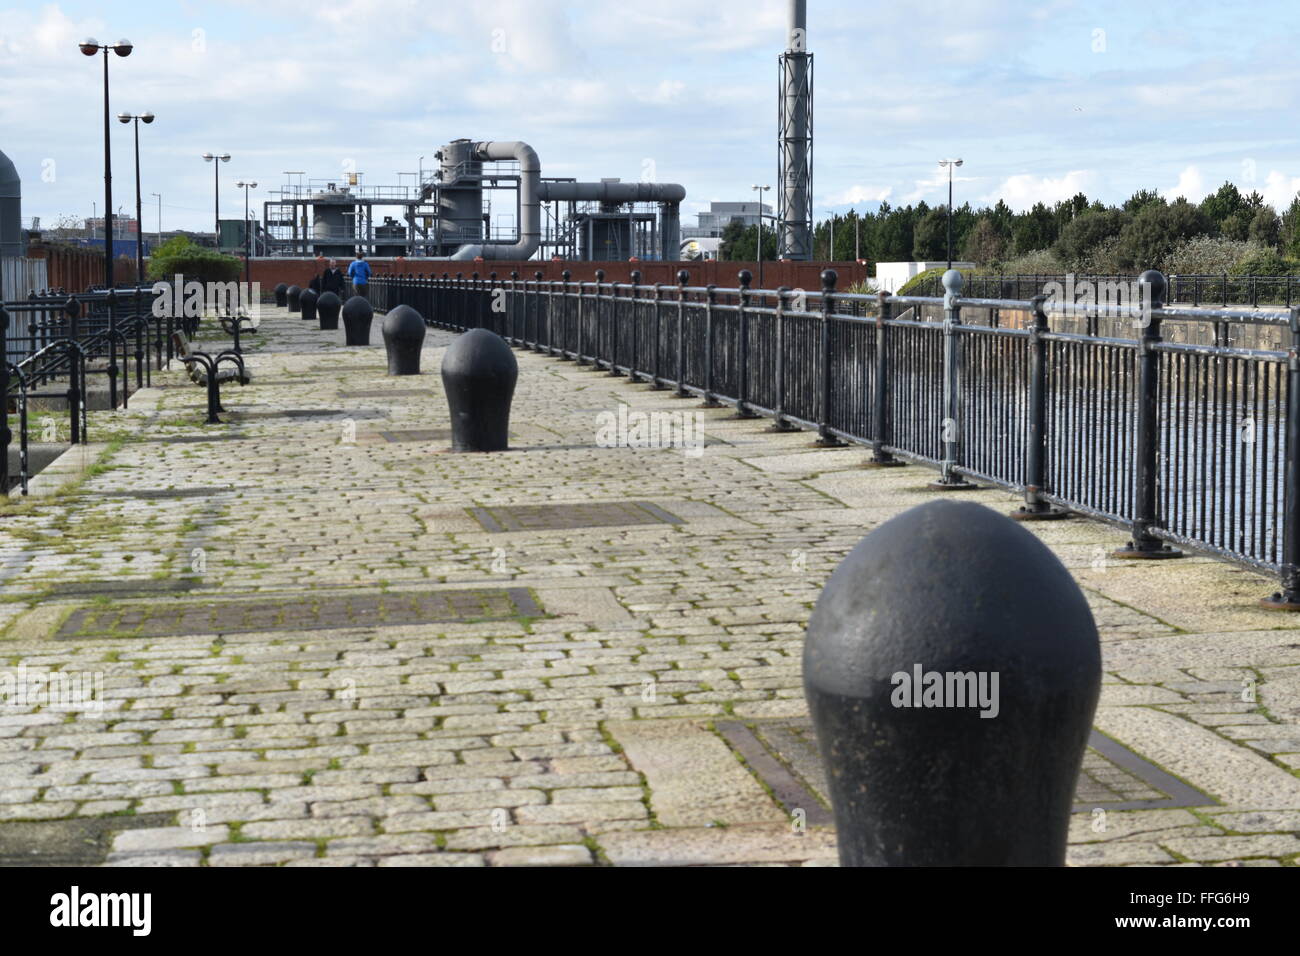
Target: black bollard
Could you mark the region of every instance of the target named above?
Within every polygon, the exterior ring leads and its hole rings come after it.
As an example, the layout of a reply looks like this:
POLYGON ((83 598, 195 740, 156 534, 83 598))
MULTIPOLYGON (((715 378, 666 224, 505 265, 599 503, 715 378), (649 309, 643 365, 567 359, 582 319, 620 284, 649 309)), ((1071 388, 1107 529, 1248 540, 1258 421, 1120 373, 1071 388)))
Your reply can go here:
POLYGON ((364 346, 369 345, 371 323, 373 316, 373 309, 367 299, 361 296, 352 296, 344 304, 341 310, 341 314, 345 331, 345 344, 349 346, 364 346))
POLYGON ((1063 864, 1075 786, 1100 689, 1101 659, 1097 630, 1083 593, 1053 553, 1019 524, 978 504, 937 499, 891 519, 864 537, 830 577, 810 619, 803 654, 804 686, 823 759, 835 816, 841 866, 1055 866, 1063 864))
POLYGON ((305 321, 317 321, 316 310, 318 298, 318 293, 314 290, 309 288, 304 290, 300 293, 299 300, 301 315, 301 319, 305 321))
POLYGON ((424 318, 412 307, 402 304, 389 311, 383 321, 381 329, 387 353, 389 375, 418 375, 420 371, 421 352, 426 333, 424 318))
POLYGON ((338 326, 339 315, 342 303, 339 297, 335 293, 328 291, 320 294, 316 302, 316 309, 320 330, 336 330, 338 326))
POLYGON ((498 335, 486 329, 475 328, 458 337, 445 352, 440 370, 451 416, 453 452, 499 451, 507 449, 510 408, 518 375, 517 361, 508 344, 498 335))
POLYGON ((288 285, 282 282, 275 286, 274 290, 275 302, 276 306, 284 309, 287 305, 287 297, 288 285))
POLYGON ((294 285, 289 287, 286 292, 287 308, 290 313, 300 312, 300 298, 302 290, 298 286, 294 285))

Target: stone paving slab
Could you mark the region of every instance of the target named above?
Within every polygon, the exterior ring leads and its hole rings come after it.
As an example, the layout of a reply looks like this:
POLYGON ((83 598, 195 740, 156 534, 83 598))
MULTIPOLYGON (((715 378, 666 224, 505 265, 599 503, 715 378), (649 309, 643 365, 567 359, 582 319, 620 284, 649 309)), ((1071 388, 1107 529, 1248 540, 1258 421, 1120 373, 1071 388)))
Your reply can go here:
MULTIPOLYGON (((225 389, 226 423, 204 425, 204 395, 178 369, 161 374, 122 411, 90 413, 92 445, 77 448, 35 479, 32 498, 0 507, 0 673, 59 693, 0 705, 0 851, 16 863, 75 859, 112 866, 375 866, 834 865, 834 835, 823 812, 794 820, 772 779, 811 772, 793 747, 774 747, 762 768, 744 757, 727 728, 797 726, 807 718, 799 670, 804 626, 827 575, 865 532, 907 507, 934 499, 925 469, 864 470, 865 449, 816 447, 809 432, 769 432, 768 423, 522 350, 509 451, 491 455, 447 455, 448 412, 436 371, 451 334, 430 329, 419 379, 388 378, 376 319, 368 348, 273 309, 248 347, 253 385, 225 389), (698 416, 704 449, 602 447, 598 415, 628 410, 698 416), (485 614, 417 614, 389 622, 325 612, 334 600, 369 609, 455 590, 527 594, 534 606, 485 614), (229 613, 189 629, 146 628, 199 604, 260 607, 255 631, 229 613), (65 625, 77 615, 123 624, 92 635, 65 625), (647 503, 675 520, 631 514, 628 503, 647 503), (477 514, 528 516, 488 528, 477 514)), ((1096 725, 1135 754, 1205 795, 1205 805, 1113 809, 1158 793, 1096 758, 1079 784, 1098 811, 1073 814, 1068 861, 1078 865, 1295 865, 1300 844, 1300 620, 1255 608, 1271 581, 1204 558, 1139 564, 1108 557, 1125 536, 1100 524, 1074 520, 1027 526, 1060 556, 1083 586, 1102 635, 1105 681, 1096 725)), ((1019 503, 1008 493, 988 489, 963 496, 1004 512, 1019 503)))

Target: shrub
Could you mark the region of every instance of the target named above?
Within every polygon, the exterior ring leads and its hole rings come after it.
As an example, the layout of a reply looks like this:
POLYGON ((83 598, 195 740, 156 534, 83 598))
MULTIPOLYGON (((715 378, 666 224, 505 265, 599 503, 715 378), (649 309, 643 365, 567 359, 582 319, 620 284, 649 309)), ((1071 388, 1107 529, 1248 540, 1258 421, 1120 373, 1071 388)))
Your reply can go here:
MULTIPOLYGON (((944 291, 940 280, 947 269, 941 266, 926 270, 914 276, 901 286, 894 294, 899 295, 942 295, 944 291)), ((974 270, 964 269, 959 270, 968 284, 974 270)))
POLYGON ((1099 244, 1108 239, 1118 236, 1130 218, 1128 214, 1118 210, 1089 210, 1078 215, 1063 227, 1053 250, 1059 259, 1068 266, 1076 270, 1085 270, 1090 255, 1099 244))
POLYGON ((156 280, 169 280, 179 273, 188 281, 193 279, 202 282, 227 282, 239 280, 243 266, 239 259, 194 244, 187 236, 177 236, 157 247, 150 258, 147 272, 150 278, 156 280))
POLYGON ((1049 249, 1040 249, 1016 257, 1002 264, 1001 274, 1012 275, 1027 275, 1046 274, 1059 275, 1068 271, 1055 255, 1049 249))
POLYGON ((1218 275, 1230 272, 1239 260, 1254 249, 1250 243, 1222 237, 1198 236, 1183 241, 1176 245, 1167 257, 1165 264, 1169 274, 1188 275, 1218 275))
POLYGON ((1275 250, 1267 247, 1255 246, 1251 251, 1236 262, 1229 272, 1233 275, 1244 276, 1274 276, 1287 275, 1295 271, 1297 263, 1293 260, 1284 257, 1275 250))
POLYGON ((1126 270, 1165 269, 1166 260, 1176 245, 1183 240, 1212 232, 1213 224, 1202 210, 1182 198, 1166 206, 1148 205, 1141 209, 1120 233, 1119 260, 1126 270))

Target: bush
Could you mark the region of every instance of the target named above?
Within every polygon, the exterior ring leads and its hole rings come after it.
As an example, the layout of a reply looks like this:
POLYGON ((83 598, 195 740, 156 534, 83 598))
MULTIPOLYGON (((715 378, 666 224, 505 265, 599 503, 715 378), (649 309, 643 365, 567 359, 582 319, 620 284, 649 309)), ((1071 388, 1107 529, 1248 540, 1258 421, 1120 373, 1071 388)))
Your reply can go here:
POLYGON ((1089 210, 1078 215, 1063 227, 1053 250, 1059 259, 1074 270, 1088 269, 1088 259, 1097 246, 1108 239, 1118 236, 1130 217, 1121 210, 1089 210))
POLYGON ((1122 230, 1118 253, 1121 265, 1127 270, 1166 269, 1166 261, 1175 246, 1184 240, 1210 233, 1214 225, 1202 210, 1180 198, 1167 206, 1149 205, 1142 208, 1122 230))
MULTIPOLYGON (((942 275, 948 270, 942 266, 923 271, 914 276, 901 286, 894 294, 899 295, 943 295, 944 291, 941 282, 942 275)), ((968 285, 970 278, 974 274, 974 270, 966 269, 960 271, 968 285)))
POLYGON ((1236 262, 1229 272, 1233 275, 1242 276, 1279 276, 1291 274, 1298 267, 1295 261, 1284 257, 1269 247, 1255 246, 1249 253, 1236 262))
POLYGON ((1183 241, 1176 245, 1167 257, 1165 262, 1168 273, 1182 275, 1219 275, 1230 272, 1239 261, 1255 248, 1249 243, 1227 238, 1204 236, 1197 236, 1183 241))
POLYGON ((1068 271, 1055 255, 1049 249, 1040 249, 1019 256, 1002 264, 1001 273, 1007 275, 1033 275, 1042 274, 1061 275, 1068 271))
POLYGON ((177 274, 183 275, 186 281, 195 280, 202 282, 230 282, 239 280, 243 268, 240 260, 194 244, 188 237, 177 236, 157 247, 150 258, 147 271, 150 278, 156 280, 170 280, 177 274))

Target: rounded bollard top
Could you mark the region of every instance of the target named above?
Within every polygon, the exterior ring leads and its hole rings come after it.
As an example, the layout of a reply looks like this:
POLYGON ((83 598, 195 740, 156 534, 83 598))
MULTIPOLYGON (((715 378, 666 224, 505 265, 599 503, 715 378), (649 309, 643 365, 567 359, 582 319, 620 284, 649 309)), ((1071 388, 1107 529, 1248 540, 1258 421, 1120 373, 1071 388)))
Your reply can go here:
POLYGON ((742 288, 747 288, 751 285, 753 277, 751 271, 742 269, 738 274, 738 279, 739 283, 742 288))
POLYGON ((1083 593, 1057 557, 1039 539, 1016 522, 976 503, 940 499, 912 508, 868 533, 832 573, 817 603, 808 626, 803 658, 806 687, 855 698, 890 698, 893 676, 921 665, 926 672, 999 672, 1002 676, 1002 714, 1027 714, 1050 698, 1066 695, 1091 680, 1094 694, 1099 683, 1101 660, 1097 629, 1083 593))
POLYGON ((498 378, 504 369, 511 374, 517 373, 517 360, 513 351, 503 338, 490 330, 482 327, 471 329, 457 337, 445 351, 442 362, 442 375, 450 374, 473 378, 480 377, 498 378))
POLYGON ((595 281, 598 283, 604 281, 606 275, 604 269, 597 269, 595 272, 595 281))
POLYGON ((1159 270, 1151 269, 1141 273, 1139 277, 1139 283, 1149 286, 1151 305, 1164 305, 1167 282, 1166 277, 1159 270))
POLYGON ((278 292, 285 292, 289 288, 287 284, 282 281, 275 286, 273 291, 278 292))
POLYGON ((426 332, 426 324, 422 314, 409 305, 401 304, 388 311, 384 319, 382 327, 383 334, 387 338, 424 340, 426 332))
POLYGON ((632 270, 629 275, 630 282, 634 286, 640 285, 642 280, 642 273, 638 270, 632 270))
POLYGON ((838 278, 837 273, 832 268, 821 271, 820 278, 823 290, 830 291, 835 289, 838 278))
POLYGON ((301 293, 301 288, 296 285, 292 285, 287 288, 287 293, 292 294, 296 292, 301 293))
POLYGON ((947 294, 954 296, 959 295, 964 283, 964 278, 958 270, 952 269, 948 269, 941 278, 941 282, 947 294))
POLYGON ((335 293, 331 291, 327 291, 320 294, 317 298, 317 304, 318 308, 323 307, 328 308, 341 305, 340 297, 335 293))
POLYGON ((677 272, 676 277, 677 281, 680 285, 685 286, 689 283, 689 271, 682 269, 677 272))
POLYGON ((317 299, 319 295, 315 290, 310 288, 302 290, 300 294, 300 299, 310 298, 313 299, 317 299))
POLYGON ((343 304, 342 313, 345 320, 355 320, 364 317, 373 316, 373 307, 365 297, 354 295, 343 304))

